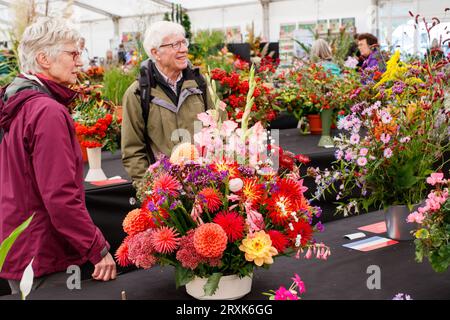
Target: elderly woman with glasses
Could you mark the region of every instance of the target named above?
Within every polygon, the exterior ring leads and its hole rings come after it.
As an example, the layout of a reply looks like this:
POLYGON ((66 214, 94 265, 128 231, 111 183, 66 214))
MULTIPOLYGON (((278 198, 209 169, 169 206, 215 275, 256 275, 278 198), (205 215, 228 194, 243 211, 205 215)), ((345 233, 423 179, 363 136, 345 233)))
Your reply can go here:
POLYGON ((26 267, 32 261, 34 276, 33 289, 58 285, 65 286, 70 275, 66 273, 69 266, 77 265, 84 268, 90 261, 94 279, 105 281, 116 278, 116 265, 109 251, 109 245, 100 231, 94 224, 86 208, 83 181, 83 160, 68 105, 77 94, 66 86, 76 83, 78 70, 82 64, 78 46, 79 34, 63 20, 43 18, 26 28, 18 48, 21 73, 0 94, 0 196, 0 239, 4 239, 17 227, 33 214, 33 219, 28 227, 17 239, 8 255, 0 273, 0 277, 8 280, 13 294, 19 291, 19 282, 26 267))
POLYGON ((149 166, 160 153, 170 156, 173 149, 177 144, 184 142, 193 143, 194 129, 194 123, 198 121, 197 115, 205 111, 211 107, 211 101, 208 95, 204 78, 199 74, 198 69, 192 69, 187 57, 189 43, 185 36, 185 29, 177 23, 162 21, 153 24, 146 32, 143 45, 150 59, 142 63, 141 67, 140 80, 130 85, 123 98, 123 114, 121 143, 123 164, 128 173, 136 184, 142 179, 149 166), (148 91, 143 85, 146 76, 150 83, 148 91))

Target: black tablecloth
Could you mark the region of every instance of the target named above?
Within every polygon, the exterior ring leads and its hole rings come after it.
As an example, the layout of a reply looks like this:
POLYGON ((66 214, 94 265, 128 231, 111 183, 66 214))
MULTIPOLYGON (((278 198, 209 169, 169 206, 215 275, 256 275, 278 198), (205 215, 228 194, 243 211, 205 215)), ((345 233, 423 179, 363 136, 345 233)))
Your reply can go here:
MULTIPOLYGON (((288 287, 291 283, 291 278, 296 272, 306 284, 306 292, 303 299, 369 299, 390 300, 398 293, 407 293, 414 299, 450 299, 450 271, 440 274, 434 272, 428 262, 418 263, 414 262, 414 242, 405 241, 398 244, 368 252, 362 252, 342 247, 342 244, 352 242, 343 238, 344 234, 356 232, 358 227, 384 220, 381 212, 374 212, 364 215, 343 219, 325 224, 326 230, 317 237, 318 241, 323 241, 331 247, 332 254, 326 261, 314 259, 309 260, 284 257, 277 259, 269 270, 259 269, 255 271, 251 293, 243 299, 262 300, 267 298, 260 293, 283 286, 288 287), (381 271, 381 288, 369 290, 367 286, 368 279, 372 274, 367 274, 368 266, 378 266, 381 271)), ((159 299, 164 300, 183 299, 192 299, 185 291, 184 287, 176 289, 173 267, 155 267, 148 270, 139 270, 120 275, 116 280, 108 282, 87 281, 82 282, 81 289, 71 291, 65 288, 55 288, 41 289, 29 295, 29 299, 121 299, 121 292, 125 291, 128 299, 159 299)), ((3 296, 2 299, 19 299, 19 296, 3 296)), ((367 237, 376 235, 366 232, 367 237)))

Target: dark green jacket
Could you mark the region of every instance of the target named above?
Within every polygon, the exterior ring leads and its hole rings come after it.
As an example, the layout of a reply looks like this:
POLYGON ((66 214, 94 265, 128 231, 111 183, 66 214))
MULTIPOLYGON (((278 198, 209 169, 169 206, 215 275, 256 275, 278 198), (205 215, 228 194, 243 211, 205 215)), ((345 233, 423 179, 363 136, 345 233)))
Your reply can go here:
MULTIPOLYGON (((194 143, 194 122, 198 120, 197 115, 212 107, 212 103, 208 92, 207 99, 209 105, 205 108, 201 91, 196 82, 190 69, 185 69, 183 73, 183 79, 178 88, 179 95, 174 94, 159 74, 156 78, 157 88, 152 88, 151 93, 154 98, 150 104, 147 126, 148 134, 151 140, 151 147, 155 157, 160 153, 170 156, 174 146, 181 142, 189 142, 194 143), (177 128, 180 135, 188 134, 184 137, 180 137, 176 132, 177 128)), ((140 101, 138 81, 135 81, 127 90, 123 98, 123 117, 121 137, 122 161, 127 172, 135 182, 141 180, 150 164, 146 149, 144 137, 144 125, 140 101)))

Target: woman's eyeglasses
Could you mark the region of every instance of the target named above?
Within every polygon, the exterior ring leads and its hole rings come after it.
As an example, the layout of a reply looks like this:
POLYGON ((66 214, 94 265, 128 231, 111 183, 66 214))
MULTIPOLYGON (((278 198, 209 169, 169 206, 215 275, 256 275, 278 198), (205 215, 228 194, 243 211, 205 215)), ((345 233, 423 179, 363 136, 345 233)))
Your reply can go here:
POLYGON ((72 51, 64 50, 60 50, 63 52, 67 53, 71 55, 73 59, 73 61, 76 61, 81 55, 81 51, 76 50, 72 51))
POLYGON ((183 40, 167 44, 161 45, 160 44, 160 48, 163 47, 170 46, 175 50, 180 50, 182 44, 183 45, 187 48, 189 47, 189 41, 187 39, 183 39, 183 40))

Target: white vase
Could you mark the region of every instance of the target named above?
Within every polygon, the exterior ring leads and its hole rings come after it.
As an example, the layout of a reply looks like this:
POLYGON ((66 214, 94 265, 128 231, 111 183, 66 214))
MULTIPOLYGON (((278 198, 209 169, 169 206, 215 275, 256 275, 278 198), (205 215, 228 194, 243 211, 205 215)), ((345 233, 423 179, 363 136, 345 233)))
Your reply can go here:
POLYGON ((107 178, 103 171, 101 167, 101 148, 99 147, 97 148, 87 148, 87 154, 88 158, 89 168, 85 181, 89 182, 94 181, 98 181, 107 180, 107 178))
POLYGON ((252 281, 252 274, 241 278, 237 275, 221 276, 218 287, 214 295, 210 296, 205 295, 204 290, 204 286, 207 282, 207 278, 196 277, 188 283, 186 285, 186 290, 188 294, 197 299, 202 300, 235 300, 241 298, 247 294, 251 291, 252 281))

